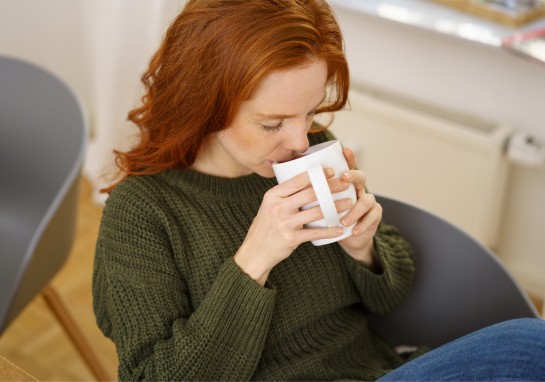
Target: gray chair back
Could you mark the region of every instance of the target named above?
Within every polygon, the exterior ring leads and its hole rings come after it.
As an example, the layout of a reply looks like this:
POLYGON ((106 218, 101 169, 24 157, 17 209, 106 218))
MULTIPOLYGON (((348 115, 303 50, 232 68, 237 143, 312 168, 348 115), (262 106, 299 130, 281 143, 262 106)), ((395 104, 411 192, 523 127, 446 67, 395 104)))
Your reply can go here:
POLYGON ((78 197, 79 174, 82 164, 87 132, 87 119, 80 103, 74 94, 60 79, 38 66, 14 58, 0 57, 0 284, 0 334, 26 305, 51 279, 63 265, 69 253, 74 236, 78 197))
POLYGON ((523 317, 539 317, 537 310, 523 290, 504 267, 495 254, 460 229, 441 218, 422 209, 392 198, 376 195, 378 202, 383 206, 383 220, 398 227, 403 236, 411 243, 415 253, 416 270, 413 288, 404 302, 392 315, 385 317, 369 316, 371 326, 393 344, 438 346, 477 329, 505 320, 523 317))

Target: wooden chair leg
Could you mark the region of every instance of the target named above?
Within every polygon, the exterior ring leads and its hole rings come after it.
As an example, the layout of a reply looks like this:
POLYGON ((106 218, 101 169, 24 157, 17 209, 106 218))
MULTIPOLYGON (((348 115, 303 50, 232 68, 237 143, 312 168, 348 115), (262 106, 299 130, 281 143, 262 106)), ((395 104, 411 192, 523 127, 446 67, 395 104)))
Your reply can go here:
POLYGON ((75 319, 66 308, 58 292, 50 284, 42 290, 42 294, 46 303, 57 319, 78 351, 89 368, 98 381, 110 381, 115 379, 110 377, 78 325, 75 319))
POLYGON ((29 374, 18 366, 14 364, 10 361, 1 356, 0 357, 0 381, 8 381, 29 382, 38 381, 36 378, 29 374))

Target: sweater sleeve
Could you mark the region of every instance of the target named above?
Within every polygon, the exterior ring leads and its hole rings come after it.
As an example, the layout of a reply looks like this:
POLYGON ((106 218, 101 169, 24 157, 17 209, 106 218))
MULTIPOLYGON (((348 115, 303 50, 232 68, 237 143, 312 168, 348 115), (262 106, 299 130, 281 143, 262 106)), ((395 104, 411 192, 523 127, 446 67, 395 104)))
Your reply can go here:
POLYGON ((386 315, 390 313, 401 304, 411 288, 415 268, 411 249, 408 242, 403 238, 395 227, 382 222, 374 238, 375 251, 382 270, 376 274, 365 265, 345 254, 344 261, 366 308, 375 314, 386 315))
MULTIPOLYGON (((396 309, 409 292, 412 282, 414 271, 414 261, 409 243, 403 238, 395 227, 381 222, 374 238, 375 250, 382 270, 380 274, 373 273, 369 268, 345 254, 344 261, 367 309, 376 314, 385 315, 396 309)), ((309 135, 310 144, 315 144, 330 140, 336 139, 333 133, 327 129, 318 133, 309 135)), ((321 126, 316 124, 313 127, 320 131, 321 126)))
POLYGON ((272 317, 276 294, 275 290, 261 287, 240 270, 232 258, 227 259, 220 268, 212 285, 198 307, 193 307, 189 294, 175 264, 168 240, 158 219, 151 214, 142 213, 143 200, 137 195, 117 195, 113 192, 105 208, 97 244, 93 283, 94 310, 99 327, 115 343, 119 360, 119 380, 249 380, 256 369, 272 317))

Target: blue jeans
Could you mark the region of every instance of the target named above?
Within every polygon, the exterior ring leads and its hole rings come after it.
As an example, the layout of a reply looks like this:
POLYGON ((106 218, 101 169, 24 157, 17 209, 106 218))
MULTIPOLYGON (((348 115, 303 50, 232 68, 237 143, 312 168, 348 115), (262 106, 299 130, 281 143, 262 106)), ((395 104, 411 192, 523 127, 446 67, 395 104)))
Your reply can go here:
POLYGON ((545 320, 530 318, 521 318, 507 321, 476 331, 433 350, 411 361, 382 377, 379 381, 545 381, 545 320))

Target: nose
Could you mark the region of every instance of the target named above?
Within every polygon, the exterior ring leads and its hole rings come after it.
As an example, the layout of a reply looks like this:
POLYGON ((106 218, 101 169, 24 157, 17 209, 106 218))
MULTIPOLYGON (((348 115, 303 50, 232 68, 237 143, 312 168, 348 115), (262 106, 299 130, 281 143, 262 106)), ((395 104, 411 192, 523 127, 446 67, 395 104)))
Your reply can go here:
POLYGON ((305 152, 309 147, 309 143, 307 135, 308 131, 306 124, 300 123, 302 124, 297 123, 297 124, 291 126, 287 129, 289 132, 285 139, 285 147, 295 152, 300 153, 305 152))

